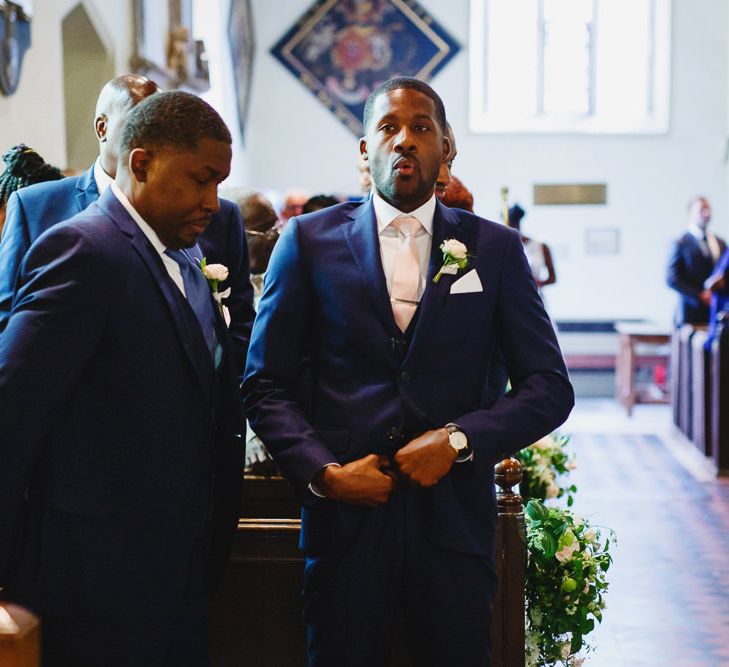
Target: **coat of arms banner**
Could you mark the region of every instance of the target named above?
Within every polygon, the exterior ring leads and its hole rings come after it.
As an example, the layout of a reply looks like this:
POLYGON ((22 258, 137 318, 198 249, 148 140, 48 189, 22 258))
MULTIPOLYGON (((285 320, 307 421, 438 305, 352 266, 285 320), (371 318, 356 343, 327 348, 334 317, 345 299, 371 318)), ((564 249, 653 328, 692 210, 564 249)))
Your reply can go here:
POLYGON ((363 133, 361 120, 365 102, 369 93, 381 83, 394 76, 413 76, 428 81, 461 49, 458 44, 415 0, 318 0, 277 43, 271 51, 329 110, 358 137, 363 133))

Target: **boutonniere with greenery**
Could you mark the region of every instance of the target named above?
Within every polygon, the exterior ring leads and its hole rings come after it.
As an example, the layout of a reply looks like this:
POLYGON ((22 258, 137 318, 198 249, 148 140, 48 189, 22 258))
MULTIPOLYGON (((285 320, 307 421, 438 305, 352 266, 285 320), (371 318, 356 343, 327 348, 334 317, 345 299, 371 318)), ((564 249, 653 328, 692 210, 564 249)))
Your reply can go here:
POLYGON ((227 279, 229 274, 229 270, 225 265, 219 264, 208 264, 204 256, 200 262, 200 267, 211 289, 214 300, 217 302, 219 309, 228 327, 230 323, 230 316, 227 307, 223 305, 222 300, 228 298, 231 293, 231 287, 219 292, 219 283, 227 279))
POLYGON ((433 282, 437 284, 442 274, 455 275, 460 270, 465 269, 468 265, 471 258, 465 245, 456 239, 447 239, 441 244, 440 248, 443 254, 443 264, 438 272, 433 279, 433 282))

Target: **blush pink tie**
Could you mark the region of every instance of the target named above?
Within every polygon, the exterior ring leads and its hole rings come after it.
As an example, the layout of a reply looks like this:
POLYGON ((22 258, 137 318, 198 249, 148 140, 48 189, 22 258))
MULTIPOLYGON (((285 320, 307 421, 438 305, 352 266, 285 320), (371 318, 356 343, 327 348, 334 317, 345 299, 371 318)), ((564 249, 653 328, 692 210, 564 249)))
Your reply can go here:
POLYGON ((404 238, 399 238, 399 249, 396 257, 391 289, 391 300, 395 322, 402 331, 406 330, 414 315, 418 305, 418 292, 420 277, 420 270, 419 257, 415 241, 415 236, 422 227, 419 221, 413 217, 400 216, 391 223, 404 238))

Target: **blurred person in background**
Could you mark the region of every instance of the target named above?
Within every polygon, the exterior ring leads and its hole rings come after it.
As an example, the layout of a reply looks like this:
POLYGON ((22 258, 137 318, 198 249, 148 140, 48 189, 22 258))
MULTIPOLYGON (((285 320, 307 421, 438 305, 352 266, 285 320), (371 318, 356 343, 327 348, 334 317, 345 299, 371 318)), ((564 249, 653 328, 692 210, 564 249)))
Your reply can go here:
POLYGON ((456 176, 451 175, 442 197, 440 198, 442 203, 450 208, 458 208, 473 213, 473 195, 456 176))
POLYGON ((301 189, 292 189, 285 192, 282 206, 279 212, 279 220, 278 224, 279 230, 283 230, 291 217, 301 215, 304 205, 310 197, 309 193, 301 189))
POLYGON ((457 150, 455 138, 449 122, 446 127, 446 131, 445 135, 449 142, 450 150, 445 160, 441 163, 435 186, 435 194, 438 199, 442 201, 451 178, 451 172, 453 163, 457 154, 457 150))
POLYGON ((42 157, 32 149, 22 143, 7 150, 1 157, 6 167, 0 176, 0 235, 3 229, 6 215, 7 203, 12 193, 24 187, 38 183, 63 179, 63 173, 56 167, 46 163, 42 157))
POLYGON ((335 205, 341 203, 338 199, 331 195, 319 194, 311 197, 303 206, 302 213, 310 213, 330 207, 335 205))
POLYGON ((712 291, 705 287, 705 282, 710 276, 726 247, 725 242, 709 230, 712 212, 710 202, 704 196, 697 196, 690 201, 688 207, 689 222, 688 228, 682 236, 674 242, 669 257, 666 282, 669 287, 677 292, 678 302, 674 319, 676 324, 706 324, 709 320, 712 291))
POLYGON ((525 216, 525 210, 516 202, 508 211, 508 225, 520 232, 521 238, 533 277, 543 299, 543 287, 556 283, 556 274, 551 252, 547 244, 526 236, 521 231, 522 220, 525 216))

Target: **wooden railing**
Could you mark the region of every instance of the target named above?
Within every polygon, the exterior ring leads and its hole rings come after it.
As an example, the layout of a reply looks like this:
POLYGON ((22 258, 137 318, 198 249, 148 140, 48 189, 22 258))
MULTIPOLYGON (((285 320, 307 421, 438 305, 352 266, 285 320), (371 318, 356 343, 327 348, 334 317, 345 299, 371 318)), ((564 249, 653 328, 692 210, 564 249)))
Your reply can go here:
POLYGON ((40 663, 40 639, 38 619, 30 612, 16 605, 0 602, 0 666, 5 667, 37 667, 40 663))
MULTIPOLYGON (((300 618, 303 559, 298 549, 299 520, 297 503, 284 479, 257 477, 246 479, 245 496, 230 564, 216 602, 214 622, 214 665, 224 667, 243 664, 297 666, 305 664, 305 634, 300 618)), ((522 478, 521 465, 514 459, 504 459, 495 468, 498 510, 496 542, 496 566, 498 585, 492 616, 493 667, 524 667, 524 577, 526 561, 525 532, 521 498, 516 490, 522 478)))

